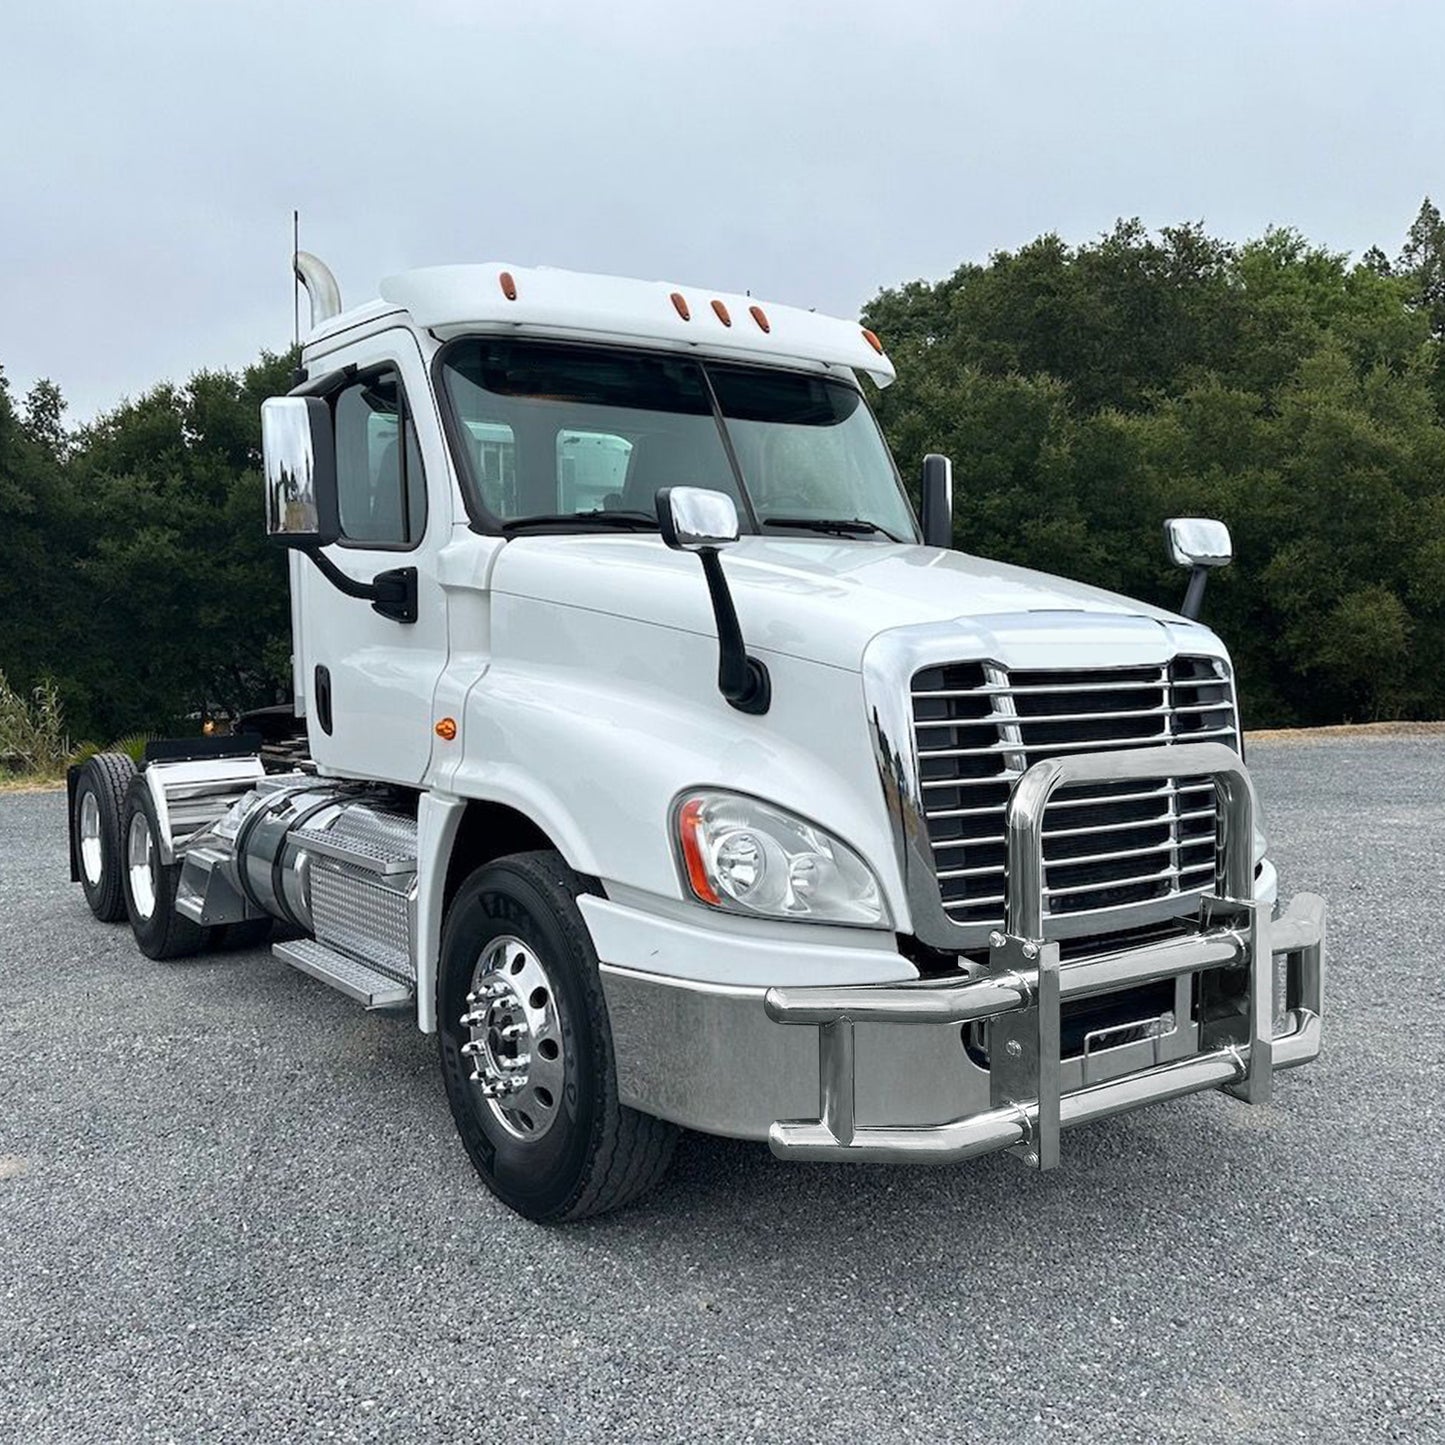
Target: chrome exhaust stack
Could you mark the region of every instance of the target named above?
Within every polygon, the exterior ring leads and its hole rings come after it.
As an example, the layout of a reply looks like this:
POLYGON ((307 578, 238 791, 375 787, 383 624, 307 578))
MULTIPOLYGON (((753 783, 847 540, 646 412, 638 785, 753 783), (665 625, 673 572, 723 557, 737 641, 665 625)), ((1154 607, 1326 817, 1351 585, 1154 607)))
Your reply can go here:
POLYGON ((331 269, 311 252, 295 251, 293 261, 295 276, 306 289, 311 305, 311 326, 312 330, 340 313, 342 308, 339 285, 331 269))

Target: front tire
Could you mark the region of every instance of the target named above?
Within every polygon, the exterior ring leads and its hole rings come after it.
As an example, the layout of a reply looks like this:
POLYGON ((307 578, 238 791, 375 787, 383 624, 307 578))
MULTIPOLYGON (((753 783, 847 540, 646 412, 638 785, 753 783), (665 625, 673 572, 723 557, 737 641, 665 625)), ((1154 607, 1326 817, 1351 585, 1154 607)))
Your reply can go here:
POLYGON ((75 789, 72 817, 79 877, 88 906, 96 918, 104 922, 119 922, 127 918, 122 876, 122 823, 127 789, 137 770, 130 756, 118 753, 99 753, 90 758, 82 765, 75 789))
POLYGON ((576 1220, 625 1206, 654 1185, 668 1167, 678 1130, 619 1103, 610 1032, 595 951, 575 900, 581 884, 558 854, 548 851, 514 855, 478 869, 463 883, 451 905, 443 932, 438 982, 438 1033, 443 1075, 453 1115, 472 1164, 489 1188, 511 1209, 544 1223, 576 1220))
POLYGON ((127 796, 121 833, 121 861, 126 910, 138 948, 149 958, 161 960, 186 956, 201 951, 208 939, 208 929, 175 911, 174 905, 182 864, 164 864, 159 846, 160 830, 152 797, 142 775, 133 779, 127 796))

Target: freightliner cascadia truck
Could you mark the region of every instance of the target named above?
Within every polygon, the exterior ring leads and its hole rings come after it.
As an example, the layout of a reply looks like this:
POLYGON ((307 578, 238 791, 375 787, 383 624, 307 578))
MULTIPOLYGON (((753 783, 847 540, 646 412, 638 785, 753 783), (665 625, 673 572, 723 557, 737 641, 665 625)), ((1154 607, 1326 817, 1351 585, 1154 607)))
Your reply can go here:
POLYGON ((94 757, 69 778, 72 873, 99 919, 129 921, 142 953, 162 960, 245 939, 369 1008, 404 1011, 437 1040, 442 1079, 464 1148, 484 1182, 511 1208, 538 1221, 573 1220, 630 1202, 662 1176, 680 1128, 767 1142, 782 1160, 945 1162, 1008 1149, 1028 1168, 1053 1168, 1065 1128, 1210 1088, 1262 1103, 1277 1072, 1315 1059, 1321 1044, 1324 902, 1305 893, 1282 910, 1247 770, 1230 656, 1198 616, 1207 569, 1230 561, 1228 528, 1211 518, 1170 519, 1164 540, 1190 577, 1181 614, 954 550, 949 463, 926 458, 916 514, 867 402, 862 377, 886 387, 895 374, 880 339, 856 323, 732 294, 502 263, 431 268, 386 279, 379 300, 345 311, 329 269, 298 254, 313 316, 294 390, 262 407, 266 528, 289 553, 295 702, 245 718, 230 737, 152 743, 140 768, 116 753, 94 757))

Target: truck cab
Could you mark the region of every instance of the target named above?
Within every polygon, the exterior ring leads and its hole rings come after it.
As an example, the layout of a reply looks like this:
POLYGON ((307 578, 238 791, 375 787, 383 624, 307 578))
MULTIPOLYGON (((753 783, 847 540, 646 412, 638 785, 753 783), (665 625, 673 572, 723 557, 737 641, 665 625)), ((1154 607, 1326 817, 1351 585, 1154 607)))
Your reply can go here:
POLYGON ((1208 1087, 1263 1101, 1277 1071, 1315 1058, 1321 1034, 1324 903, 1306 894, 1281 911, 1244 756, 1233 672, 1224 643, 1196 619, 1206 568, 1229 559, 1220 525, 1176 518, 1169 536, 1192 576, 1187 616, 953 550, 947 464, 930 457, 917 517, 861 385, 894 380, 882 341, 856 324, 735 294, 496 263, 434 268, 384 280, 378 300, 347 312, 324 265, 300 256, 314 314, 295 390, 263 408, 268 531, 290 550, 295 736, 283 752, 244 732, 210 747, 166 745, 134 777, 104 758, 72 778, 72 869, 100 917, 126 915, 154 957, 203 946, 220 929, 281 927, 275 954, 370 1007, 404 1009, 436 1037, 450 1105, 472 1163, 505 1203, 535 1219, 573 1219, 627 1202, 660 1176, 678 1127, 767 1142, 781 1158, 941 1162, 1009 1148, 1029 1167, 1053 1167, 1065 1127, 1208 1087))

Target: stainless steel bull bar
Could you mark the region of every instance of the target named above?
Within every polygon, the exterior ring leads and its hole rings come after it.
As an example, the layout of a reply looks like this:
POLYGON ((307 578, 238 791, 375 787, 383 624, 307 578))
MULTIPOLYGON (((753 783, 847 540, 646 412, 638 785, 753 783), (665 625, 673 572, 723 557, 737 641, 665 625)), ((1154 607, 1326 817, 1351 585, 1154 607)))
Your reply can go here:
POLYGON ((1014 789, 1007 811, 1008 896, 1005 931, 992 936, 987 973, 980 978, 884 985, 771 989, 764 1003, 772 1020, 819 1027, 820 1119, 774 1122, 769 1138, 774 1153, 791 1158, 879 1161, 954 1160, 1010 1147, 1034 1168, 1056 1167, 1062 1128, 1209 1088, 1223 1088, 1253 1104, 1268 1100, 1273 1071, 1311 1061, 1319 1052, 1322 1014, 1325 904, 1317 895, 1299 894, 1283 917, 1270 923, 1253 897, 1253 788, 1239 755, 1219 743, 1200 743, 1044 760, 1028 770, 1014 789), (1043 818, 1054 791, 1070 784, 1122 783, 1162 777, 1212 779, 1221 821, 1215 892, 1201 901, 1197 931, 1159 943, 1060 965, 1058 942, 1044 939, 1043 818), (858 1126, 855 1116, 854 1028, 869 1023, 965 1024, 988 1022, 992 1109, 935 1127, 858 1126), (1198 973, 1198 1054, 1063 1094, 1061 1087, 1060 1015, 1064 1002, 1160 979, 1198 973), (1274 958, 1285 956, 1287 1028, 1276 1037, 1273 1030, 1274 958))

